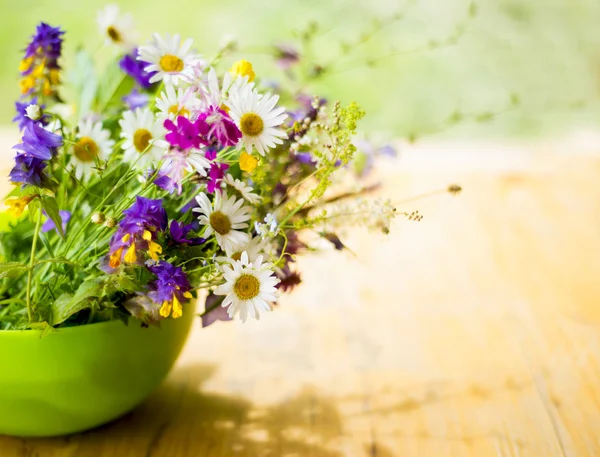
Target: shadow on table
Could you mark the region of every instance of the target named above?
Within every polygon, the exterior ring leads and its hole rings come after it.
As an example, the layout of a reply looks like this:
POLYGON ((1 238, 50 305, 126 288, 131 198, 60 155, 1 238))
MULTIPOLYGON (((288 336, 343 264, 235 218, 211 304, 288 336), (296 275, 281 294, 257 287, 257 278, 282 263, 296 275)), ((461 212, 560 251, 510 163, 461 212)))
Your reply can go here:
POLYGON ((332 400, 319 395, 314 389, 307 388, 283 403, 259 408, 243 398, 206 393, 201 390, 202 385, 215 372, 215 367, 203 365, 178 368, 170 377, 150 398, 134 411, 114 422, 88 432, 58 439, 22 440, 23 445, 30 447, 30 453, 15 455, 34 455, 42 457, 46 455, 75 456, 112 456, 116 457, 159 456, 282 456, 340 457, 346 454, 338 452, 342 430, 342 422, 337 409, 332 400))

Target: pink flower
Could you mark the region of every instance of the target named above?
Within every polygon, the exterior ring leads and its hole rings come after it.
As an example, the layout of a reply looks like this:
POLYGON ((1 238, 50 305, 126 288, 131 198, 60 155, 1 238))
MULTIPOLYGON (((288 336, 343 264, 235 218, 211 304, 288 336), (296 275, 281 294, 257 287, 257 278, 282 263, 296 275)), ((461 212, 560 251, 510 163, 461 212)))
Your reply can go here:
POLYGON ((241 137, 242 133, 227 112, 215 106, 210 106, 207 110, 201 113, 198 117, 197 121, 205 123, 203 130, 207 130, 206 140, 207 144, 217 144, 222 147, 235 146, 241 137))
POLYGON ((198 120, 193 122, 182 116, 178 116, 175 123, 167 118, 164 123, 164 127, 170 132, 166 134, 165 138, 170 145, 184 150, 192 148, 198 149, 205 143, 204 138, 208 132, 208 127, 206 123, 198 120))

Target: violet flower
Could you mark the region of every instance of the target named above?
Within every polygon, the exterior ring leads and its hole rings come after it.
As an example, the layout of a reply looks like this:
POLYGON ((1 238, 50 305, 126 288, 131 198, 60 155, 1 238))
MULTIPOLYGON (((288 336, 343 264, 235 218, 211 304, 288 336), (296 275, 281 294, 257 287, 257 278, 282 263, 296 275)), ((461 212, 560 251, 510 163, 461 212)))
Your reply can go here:
MULTIPOLYGON (((59 213, 61 220, 62 229, 63 233, 67 233, 66 232, 67 225, 70 220, 71 216, 71 211, 61 210, 60 209, 59 213)), ((55 222, 52 219, 48 218, 44 223, 41 228, 41 232, 46 232, 57 229, 55 222)), ((43 213, 47 216, 46 212, 44 210, 43 213)))
MULTIPOLYGON (((37 97, 33 97, 30 101, 20 102, 19 101, 15 102, 16 115, 12 120, 13 122, 17 122, 18 126, 21 131, 26 128, 28 124, 33 123, 41 123, 43 126, 48 124, 49 114, 43 114, 42 118, 38 121, 34 121, 26 115, 26 110, 29 105, 34 105, 38 104, 37 97)), ((46 107, 43 104, 39 106, 42 110, 46 107)))
MULTIPOLYGON (((25 51, 25 59, 36 56, 44 57, 46 68, 58 68, 57 61, 61 54, 62 48, 62 36, 65 32, 60 30, 60 27, 54 27, 42 22, 36 27, 36 32, 32 37, 30 42, 25 51)), ((24 75, 28 74, 32 71, 33 67, 29 66, 22 74, 24 75)))
POLYGON ((196 237, 188 238, 189 233, 198 229, 199 223, 197 228, 193 223, 185 225, 175 220, 173 220, 170 225, 169 229, 172 239, 176 244, 180 244, 191 245, 193 246, 202 244, 206 242, 206 238, 196 237))
POLYGON ((120 266, 122 261, 131 264, 138 262, 138 252, 144 249, 153 260, 157 261, 162 248, 156 241, 158 234, 167 228, 167 215, 162 205, 162 200, 158 199, 154 200, 138 196, 135 203, 128 209, 123 212, 125 217, 120 223, 118 229, 111 239, 109 253, 109 266, 114 269, 120 266))
POLYGON ((30 185, 42 188, 49 188, 50 184, 50 179, 45 170, 47 162, 36 157, 26 154, 18 154, 15 158, 15 165, 9 174, 10 181, 17 184, 30 185))
POLYGON ((149 82, 151 78, 155 72, 145 72, 146 63, 137 60, 138 50, 136 47, 130 54, 123 56, 119 63, 121 70, 131 77, 144 89, 148 89, 153 85, 149 82))
POLYGON ((173 318, 181 317, 183 310, 181 305, 189 300, 192 296, 190 292, 192 288, 185 274, 182 269, 167 262, 162 261, 155 265, 148 267, 151 272, 157 276, 156 280, 150 283, 148 287, 150 291, 148 295, 155 303, 161 306, 160 311, 160 315, 165 318, 172 314, 173 318))
POLYGON ((16 145, 12 148, 18 151, 44 160, 48 160, 52 158, 56 152, 56 148, 62 146, 63 140, 61 136, 46 130, 41 126, 34 122, 33 122, 26 125, 23 135, 22 143, 16 145))
POLYGON ((138 108, 142 108, 146 106, 149 100, 149 96, 145 93, 139 92, 137 88, 134 88, 130 93, 122 98, 122 100, 127 106, 129 110, 134 111, 138 108))

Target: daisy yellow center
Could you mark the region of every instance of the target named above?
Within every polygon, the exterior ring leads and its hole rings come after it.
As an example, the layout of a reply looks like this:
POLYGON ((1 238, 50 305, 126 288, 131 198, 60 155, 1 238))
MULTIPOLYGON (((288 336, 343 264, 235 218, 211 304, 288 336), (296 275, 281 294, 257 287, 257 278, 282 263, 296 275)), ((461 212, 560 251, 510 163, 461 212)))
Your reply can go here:
POLYGON ((263 132, 264 128, 264 123, 261 117, 254 113, 245 113, 240 120, 240 128, 242 132, 245 136, 253 137, 258 136, 263 132))
POLYGON ((240 252, 235 252, 231 257, 233 260, 240 261, 242 253, 240 252))
POLYGON ((106 32, 109 37, 112 41, 116 43, 120 43, 122 41, 122 37, 120 33, 115 27, 111 26, 109 26, 106 30, 106 32))
POLYGON ((141 153, 145 151, 149 144, 152 139, 152 135, 150 131, 142 128, 136 130, 133 136, 133 143, 137 151, 141 153))
POLYGON ((241 299, 246 300, 251 299, 255 297, 259 294, 260 288, 260 283, 258 279, 254 276, 249 274, 242 274, 236 281, 233 288, 236 295, 241 299))
POLYGON ((166 72, 180 72, 184 69, 184 64, 183 60, 176 56, 171 54, 165 54, 160 58, 159 65, 162 70, 166 72))
POLYGON ((223 213, 219 211, 214 211, 210 216, 210 225, 215 231, 221 235, 226 235, 231 229, 231 222, 228 216, 223 213))
POLYGON ((169 115, 170 114, 174 114, 176 116, 187 116, 189 115, 189 111, 185 108, 180 108, 179 105, 172 105, 168 110, 169 115))
POLYGON ((74 148, 74 154, 80 161, 85 162, 93 162, 99 151, 99 148, 96 142, 90 137, 84 136, 75 143, 74 148))

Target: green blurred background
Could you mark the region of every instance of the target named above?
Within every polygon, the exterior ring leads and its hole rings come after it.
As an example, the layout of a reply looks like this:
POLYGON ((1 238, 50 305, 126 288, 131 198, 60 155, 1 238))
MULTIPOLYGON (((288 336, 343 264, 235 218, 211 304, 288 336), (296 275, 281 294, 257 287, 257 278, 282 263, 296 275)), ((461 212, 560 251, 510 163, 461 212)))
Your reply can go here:
MULTIPOLYGON (((212 56, 225 35, 235 35, 241 50, 238 55, 252 61, 259 76, 280 75, 264 52, 269 44, 293 42, 299 32, 315 22, 318 27, 310 58, 316 64, 335 62, 333 70, 312 88, 332 99, 361 102, 368 114, 364 124, 368 129, 399 137, 438 134, 454 136, 529 136, 552 135, 597 125, 600 113, 600 34, 598 30, 600 7, 598 0, 480 0, 473 3, 463 0, 411 0, 404 2, 385 0, 360 1, 356 0, 215 1, 197 0, 169 1, 147 0, 143 2, 129 0, 117 2, 122 10, 132 12, 143 42, 153 31, 177 33, 195 38, 196 49, 207 58, 212 56), (356 45, 373 30, 379 31, 363 44, 356 45), (397 21, 389 22, 395 15, 402 15, 397 21), (457 37, 455 46, 447 43, 457 37), (375 19, 386 25, 377 26, 375 19)), ((66 28, 66 67, 78 45, 98 49, 102 42, 96 24, 96 13, 107 2, 60 0, 1 0, 0 41, 4 65, 0 77, 0 124, 8 124, 13 114, 13 102, 18 95, 17 70, 21 52, 39 20, 66 28)), ((94 54, 100 62, 108 58, 111 49, 101 49, 94 54)))

